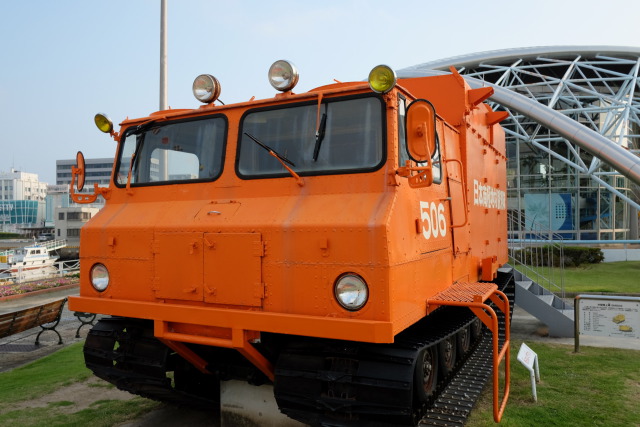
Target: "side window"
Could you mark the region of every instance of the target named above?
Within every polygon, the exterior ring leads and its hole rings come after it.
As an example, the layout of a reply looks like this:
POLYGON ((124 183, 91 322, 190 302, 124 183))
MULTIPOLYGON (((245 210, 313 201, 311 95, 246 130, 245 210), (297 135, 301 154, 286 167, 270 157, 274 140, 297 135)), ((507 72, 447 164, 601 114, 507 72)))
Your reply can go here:
POLYGON ((402 95, 398 95, 398 140, 399 144, 398 148, 399 152, 398 154, 399 163, 399 167, 405 166, 406 162, 409 158, 406 147, 406 99, 402 95))
POLYGON ((431 159, 432 164, 433 182, 439 185, 442 181, 442 176, 441 155, 441 151, 440 146, 441 142, 440 135, 437 131, 437 124, 436 127, 436 149, 431 159))

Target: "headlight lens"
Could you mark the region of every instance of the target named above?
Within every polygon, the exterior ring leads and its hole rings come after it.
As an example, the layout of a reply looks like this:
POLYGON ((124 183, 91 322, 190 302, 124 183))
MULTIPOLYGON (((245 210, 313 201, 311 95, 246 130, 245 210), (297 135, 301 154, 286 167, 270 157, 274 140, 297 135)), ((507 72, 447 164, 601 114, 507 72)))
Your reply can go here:
POLYGON ((368 298, 368 286, 362 277, 354 273, 347 273, 339 277, 335 284, 334 291, 336 299, 341 306, 347 310, 352 311, 360 310, 367 302, 368 298))
POLYGON ((91 269, 90 276, 92 286, 99 292, 103 292, 108 287, 109 283, 109 273, 107 267, 99 263, 94 265, 91 269))
POLYGON ((299 76, 298 70, 294 64, 285 60, 278 60, 272 64, 269 70, 268 76, 270 84, 277 90, 284 92, 287 91, 292 90, 298 82, 299 76))
POLYGON ((368 80, 371 89, 378 93, 386 93, 392 89, 395 85, 397 80, 396 73, 389 66, 385 65, 378 65, 372 69, 369 75, 368 80))
POLYGON ((217 100, 221 92, 221 87, 219 81, 214 76, 207 74, 200 75, 194 80, 192 88, 193 93, 197 100, 204 103, 211 103, 217 100))

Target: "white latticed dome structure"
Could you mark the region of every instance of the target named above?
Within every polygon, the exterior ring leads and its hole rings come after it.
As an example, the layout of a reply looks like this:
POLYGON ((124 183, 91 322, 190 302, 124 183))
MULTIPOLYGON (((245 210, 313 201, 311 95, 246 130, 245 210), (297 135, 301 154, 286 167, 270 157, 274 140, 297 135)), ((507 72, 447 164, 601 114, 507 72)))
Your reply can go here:
MULTIPOLYGON (((494 109, 509 111, 510 117, 502 123, 507 134, 508 178, 508 207, 511 213, 521 219, 521 224, 513 237, 530 229, 536 222, 565 239, 586 240, 621 240, 638 238, 638 194, 637 187, 625 176, 631 176, 611 162, 607 152, 594 153, 593 145, 588 149, 550 128, 553 117, 548 122, 536 120, 526 112, 501 103, 493 96, 494 109)), ((451 65, 463 75, 485 84, 507 89, 542 104, 591 129, 618 145, 617 155, 639 154, 640 144, 640 86, 639 82, 640 48, 610 47, 539 47, 488 52, 457 57, 418 65, 399 71, 400 76, 424 75, 447 71, 451 65), (623 147, 627 153, 620 153, 619 147, 623 147)))

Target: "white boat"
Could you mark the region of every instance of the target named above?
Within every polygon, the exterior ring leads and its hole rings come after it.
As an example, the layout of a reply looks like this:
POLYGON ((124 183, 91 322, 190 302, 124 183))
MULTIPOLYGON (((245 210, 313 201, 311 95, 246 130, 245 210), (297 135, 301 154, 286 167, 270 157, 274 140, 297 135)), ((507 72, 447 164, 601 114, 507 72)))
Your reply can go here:
POLYGON ((54 264, 58 258, 57 256, 52 256, 46 246, 36 243, 16 250, 7 251, 0 253, 0 279, 5 279, 17 281, 22 281, 47 277, 57 272, 54 264))

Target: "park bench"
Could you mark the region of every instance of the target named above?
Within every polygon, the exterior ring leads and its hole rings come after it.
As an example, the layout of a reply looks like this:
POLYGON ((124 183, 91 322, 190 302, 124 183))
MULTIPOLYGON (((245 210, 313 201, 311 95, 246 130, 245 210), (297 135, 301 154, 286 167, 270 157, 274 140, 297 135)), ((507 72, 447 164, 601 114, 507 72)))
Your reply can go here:
POLYGON ((0 338, 2 338, 22 332, 38 326, 43 329, 37 334, 35 344, 39 345, 39 339, 41 334, 46 331, 53 331, 58 335, 59 339, 58 345, 63 343, 62 338, 60 334, 56 329, 60 321, 62 312, 67 299, 66 298, 5 314, 0 314, 0 338))
POLYGON ((89 326, 93 326, 97 315, 94 313, 78 312, 74 312, 74 316, 81 322, 80 326, 77 328, 75 337, 80 339, 80 331, 82 327, 86 325, 89 326))

